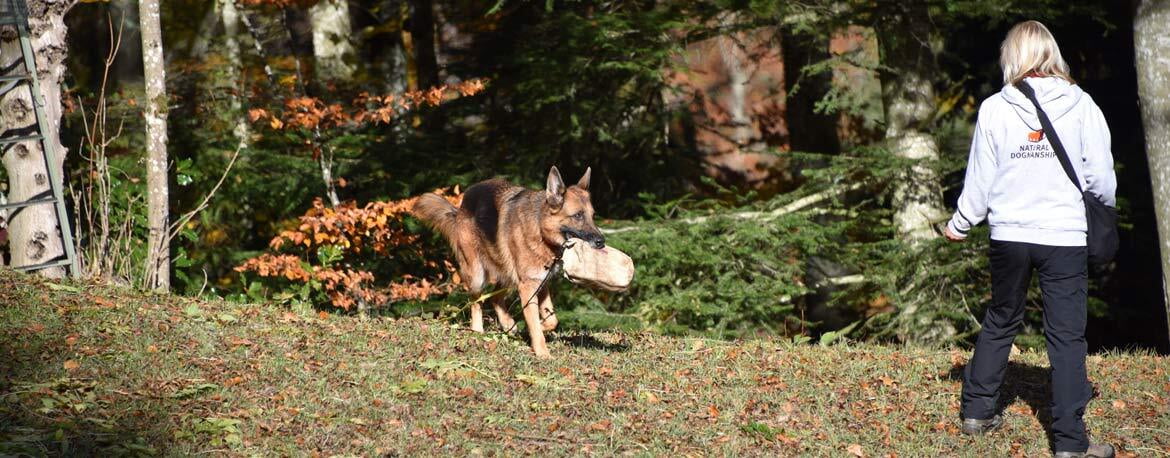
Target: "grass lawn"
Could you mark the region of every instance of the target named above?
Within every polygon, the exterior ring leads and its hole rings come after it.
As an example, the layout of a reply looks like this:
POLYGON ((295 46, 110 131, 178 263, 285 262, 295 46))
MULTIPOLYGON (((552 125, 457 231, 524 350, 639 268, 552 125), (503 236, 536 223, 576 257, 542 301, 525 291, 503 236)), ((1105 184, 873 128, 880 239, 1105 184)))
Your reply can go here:
MULTIPOLYGON (((551 361, 535 360, 523 341, 494 334, 479 335, 441 321, 418 319, 368 319, 138 293, 110 287, 50 282, 0 269, 0 454, 67 455, 397 455, 420 456, 532 455, 819 456, 1043 456, 1049 453, 1044 426, 1048 403, 1046 357, 1039 353, 1014 355, 1005 392, 1007 426, 986 438, 961 437, 957 428, 959 376, 967 351, 844 344, 826 347, 762 340, 731 342, 618 333, 554 334, 551 361)), ((1089 371, 1098 393, 1085 418, 1096 438, 1119 445, 1123 456, 1170 456, 1170 358, 1141 353, 1090 356, 1089 371)))

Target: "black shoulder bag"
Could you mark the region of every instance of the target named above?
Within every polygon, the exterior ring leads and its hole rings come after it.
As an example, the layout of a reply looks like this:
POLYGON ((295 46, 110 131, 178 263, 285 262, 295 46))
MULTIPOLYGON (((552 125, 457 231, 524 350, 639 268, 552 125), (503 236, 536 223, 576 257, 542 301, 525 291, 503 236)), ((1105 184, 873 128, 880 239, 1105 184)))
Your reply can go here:
POLYGON ((1088 260, 1092 267, 1101 267, 1112 261, 1119 247, 1116 209, 1105 204, 1093 194, 1083 190, 1068 155, 1046 113, 1041 107, 1032 88, 1022 80, 1015 85, 1035 105, 1041 125, 1061 164, 1068 177, 1082 194, 1086 211, 1088 260))

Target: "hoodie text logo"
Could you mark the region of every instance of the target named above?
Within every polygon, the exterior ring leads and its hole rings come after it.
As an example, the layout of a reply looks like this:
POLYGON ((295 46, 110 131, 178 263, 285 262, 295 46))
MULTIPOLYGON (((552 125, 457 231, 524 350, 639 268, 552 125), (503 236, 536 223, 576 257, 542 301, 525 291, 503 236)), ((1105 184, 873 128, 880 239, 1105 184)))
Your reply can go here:
POLYGON ((1013 152, 1009 155, 1011 159, 1032 159, 1037 158, 1042 159, 1056 157, 1055 153, 1051 148, 1050 144, 1046 143, 1040 143, 1036 144, 1020 144, 1017 152, 1013 152))

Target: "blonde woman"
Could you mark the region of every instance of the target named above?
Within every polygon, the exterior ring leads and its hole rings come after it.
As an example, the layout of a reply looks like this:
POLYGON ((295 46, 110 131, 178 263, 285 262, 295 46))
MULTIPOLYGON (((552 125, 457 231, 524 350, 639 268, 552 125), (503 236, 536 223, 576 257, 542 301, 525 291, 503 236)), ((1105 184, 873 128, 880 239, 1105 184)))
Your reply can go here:
POLYGON ((1087 225, 1083 196, 1064 169, 1039 119, 1040 112, 1021 88, 1032 93, 1049 119, 1083 189, 1110 206, 1115 206, 1116 181, 1110 147, 1110 133, 1102 113, 1091 97, 1075 84, 1052 34, 1040 22, 1028 21, 1012 27, 1001 47, 1001 63, 1005 85, 1001 91, 985 100, 979 110, 963 191, 954 214, 943 234, 955 243, 964 240, 972 227, 987 219, 991 228, 990 262, 992 282, 992 302, 987 310, 974 352, 965 370, 961 402, 962 432, 974 435, 988 433, 1004 424, 997 403, 1012 344, 1023 317, 1025 298, 1034 270, 1039 272, 1039 282, 1044 301, 1044 330, 1052 373, 1052 434, 1055 457, 1113 457, 1113 446, 1090 443, 1082 417, 1092 392, 1086 373, 1087 225))

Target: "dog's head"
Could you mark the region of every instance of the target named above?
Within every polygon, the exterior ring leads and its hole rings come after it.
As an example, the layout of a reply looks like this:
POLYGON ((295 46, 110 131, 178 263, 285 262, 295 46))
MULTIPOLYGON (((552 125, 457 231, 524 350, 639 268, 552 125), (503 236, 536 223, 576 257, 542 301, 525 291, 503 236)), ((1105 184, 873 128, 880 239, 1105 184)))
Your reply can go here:
POLYGON ((563 244, 567 238, 578 238, 587 242, 596 248, 605 247, 605 237, 593 222, 594 212, 589 191, 591 171, 589 167, 575 185, 566 186, 558 170, 554 165, 549 172, 545 193, 546 203, 546 211, 541 223, 542 235, 547 242, 557 245, 563 244))

